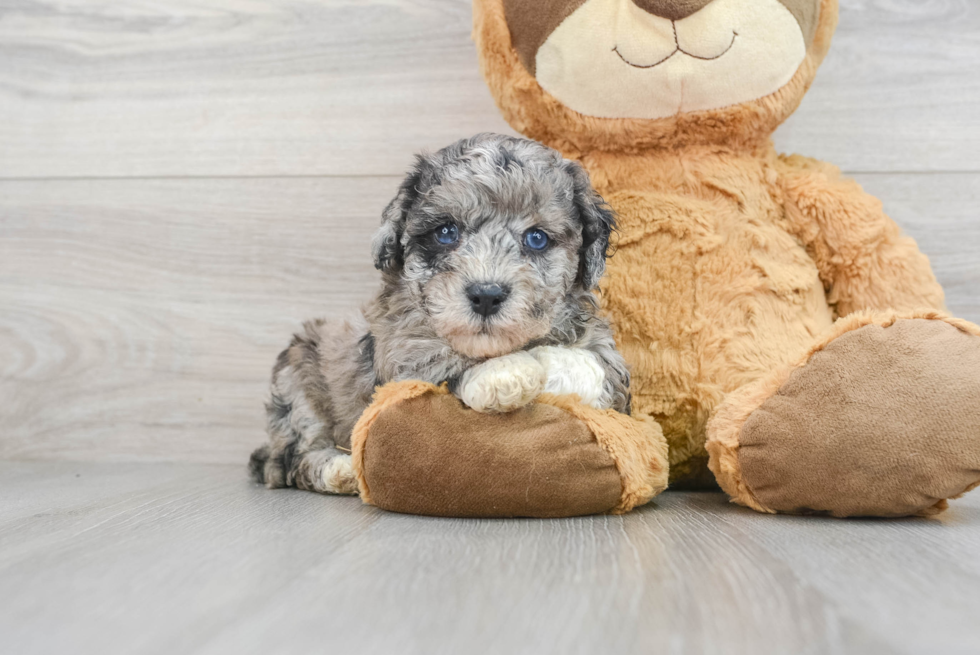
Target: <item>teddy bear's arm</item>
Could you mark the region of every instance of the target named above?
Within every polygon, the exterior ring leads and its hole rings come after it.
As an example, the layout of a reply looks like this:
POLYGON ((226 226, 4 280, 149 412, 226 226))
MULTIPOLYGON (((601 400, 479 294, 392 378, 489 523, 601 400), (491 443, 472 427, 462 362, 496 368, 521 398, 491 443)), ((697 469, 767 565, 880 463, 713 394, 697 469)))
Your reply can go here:
POLYGON ((920 251, 912 238, 902 234, 897 224, 884 213, 881 202, 866 192, 854 181, 843 177, 837 168, 829 164, 796 155, 779 157, 777 165, 790 228, 803 242, 814 259, 827 290, 828 302, 835 306, 840 317, 865 309, 913 310, 918 309, 945 309, 943 291, 934 276, 927 257, 920 251))

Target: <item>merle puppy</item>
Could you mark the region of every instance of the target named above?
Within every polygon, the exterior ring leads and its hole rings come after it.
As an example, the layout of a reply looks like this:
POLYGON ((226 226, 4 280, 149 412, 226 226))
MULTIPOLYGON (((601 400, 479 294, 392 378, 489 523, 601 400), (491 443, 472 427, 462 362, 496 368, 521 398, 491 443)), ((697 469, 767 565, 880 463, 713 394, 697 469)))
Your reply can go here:
POLYGON ((591 406, 629 412, 629 373, 616 348, 607 322, 597 314, 597 302, 592 292, 603 273, 614 216, 592 187, 584 168, 534 141, 497 135, 479 135, 418 158, 415 166, 386 210, 373 244, 375 266, 383 272, 381 290, 356 317, 346 321, 309 321, 278 358, 272 374, 271 399, 267 405, 269 443, 252 453, 251 470, 255 478, 271 487, 292 486, 324 493, 356 493, 349 452, 351 431, 378 386, 390 381, 414 379, 447 384, 468 407, 481 412, 505 412, 524 406, 541 393, 574 393, 591 406))

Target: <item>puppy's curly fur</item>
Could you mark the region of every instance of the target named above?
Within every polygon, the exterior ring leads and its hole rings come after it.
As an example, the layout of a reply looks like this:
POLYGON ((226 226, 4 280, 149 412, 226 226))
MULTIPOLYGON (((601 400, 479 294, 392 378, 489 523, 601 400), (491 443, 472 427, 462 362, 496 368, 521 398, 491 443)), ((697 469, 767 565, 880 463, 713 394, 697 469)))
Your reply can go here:
POLYGON ((269 442, 251 455, 253 477, 271 487, 291 486, 326 493, 356 493, 349 454, 351 432, 377 386, 396 380, 419 379, 435 383, 448 382, 451 390, 473 409, 487 412, 508 411, 526 404, 543 391, 578 394, 585 403, 629 413, 629 374, 592 292, 603 273, 614 218, 610 210, 593 189, 583 168, 543 145, 524 139, 487 134, 462 140, 434 154, 421 156, 385 212, 372 248, 376 265, 382 272, 381 291, 350 321, 310 321, 279 357, 273 371, 271 397, 267 406, 269 442))

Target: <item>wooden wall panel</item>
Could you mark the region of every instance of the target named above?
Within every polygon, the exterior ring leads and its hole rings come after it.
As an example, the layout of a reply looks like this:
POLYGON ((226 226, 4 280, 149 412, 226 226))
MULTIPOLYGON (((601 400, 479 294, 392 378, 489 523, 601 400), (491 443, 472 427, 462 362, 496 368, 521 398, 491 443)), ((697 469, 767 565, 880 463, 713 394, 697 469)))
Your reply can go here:
MULTIPOLYGON (((0 182, 0 390, 0 457, 33 458, 176 460, 237 463, 263 438, 262 404, 273 359, 303 319, 352 310, 374 290, 377 278, 370 260, 369 242, 385 203, 395 193, 398 177, 312 179, 79 180, 0 182)), ((858 181, 885 199, 887 208, 932 258, 937 274, 947 289, 949 307, 957 314, 980 323, 980 219, 980 174, 864 175, 858 181)))
MULTIPOLYGON (((507 131, 479 74, 472 42, 470 0, 367 0, 355 3, 342 0, 6 0, 0 14, 0 177, 178 176, 402 174, 410 155, 422 147, 434 148, 479 131, 507 131)), ((798 114, 776 134, 779 148, 829 160, 852 172, 977 170, 974 153, 980 150, 980 123, 975 108, 980 101, 980 6, 972 0, 923 0, 919 2, 842 1, 841 25, 828 59, 798 114)))

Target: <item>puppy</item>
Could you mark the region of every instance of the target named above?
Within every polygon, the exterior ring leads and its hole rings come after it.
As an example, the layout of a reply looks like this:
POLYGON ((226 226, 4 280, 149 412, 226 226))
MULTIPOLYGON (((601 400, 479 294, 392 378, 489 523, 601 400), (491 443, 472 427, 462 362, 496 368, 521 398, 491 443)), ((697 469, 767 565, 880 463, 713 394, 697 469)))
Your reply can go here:
POLYGON ((613 214, 593 189, 583 168, 549 148, 529 140, 488 134, 462 140, 432 155, 423 154, 383 214, 382 225, 373 242, 374 262, 382 274, 381 290, 354 319, 341 322, 318 320, 307 323, 275 363, 267 411, 269 442, 254 452, 249 466, 255 478, 270 487, 292 486, 323 493, 357 493, 349 452, 352 429, 378 386, 391 381, 414 379, 443 383, 469 407, 480 412, 508 412, 530 403, 539 393, 576 394, 588 405, 630 413, 629 374, 592 292, 604 271, 610 233, 614 227, 613 214))

